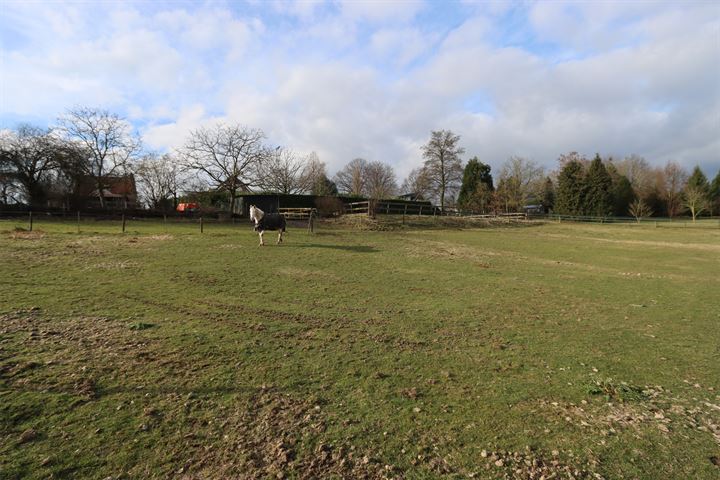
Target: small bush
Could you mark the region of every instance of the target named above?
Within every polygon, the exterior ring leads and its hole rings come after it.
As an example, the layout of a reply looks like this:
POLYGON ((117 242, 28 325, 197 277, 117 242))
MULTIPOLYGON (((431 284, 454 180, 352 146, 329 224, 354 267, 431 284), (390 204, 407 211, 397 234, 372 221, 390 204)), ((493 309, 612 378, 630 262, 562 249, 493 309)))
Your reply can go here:
POLYGON ((315 200, 315 203, 319 216, 324 217, 329 217, 338 216, 343 213, 344 205, 341 199, 335 197, 327 196, 323 196, 325 197, 320 197, 315 200))
POLYGON ((621 382, 620 384, 613 383, 611 378, 606 380, 594 380, 588 385, 587 392, 592 395, 604 395, 607 401, 613 400, 622 402, 631 401, 641 401, 647 398, 642 387, 621 382))
POLYGON ((151 328, 152 328, 156 325, 153 324, 141 322, 135 322, 128 325, 128 327, 132 330, 143 330, 151 328))

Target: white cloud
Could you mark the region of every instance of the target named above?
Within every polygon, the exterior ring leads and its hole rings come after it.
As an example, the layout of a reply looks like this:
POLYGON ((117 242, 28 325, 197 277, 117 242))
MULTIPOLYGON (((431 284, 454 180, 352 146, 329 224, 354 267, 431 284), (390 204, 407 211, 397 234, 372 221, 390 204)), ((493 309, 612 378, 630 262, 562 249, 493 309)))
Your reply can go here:
POLYGON ((572 150, 621 156, 637 152, 656 165, 673 158, 692 168, 696 162, 720 169, 720 82, 719 49, 720 13, 715 5, 688 4, 682 8, 647 2, 481 4, 459 23, 419 22, 441 6, 419 2, 283 2, 269 5, 261 2, 248 11, 227 6, 182 4, 184 8, 144 10, 142 4, 116 5, 101 18, 79 9, 14 7, 1 21, 3 67, 0 76, 3 112, 18 116, 43 114, 51 119, 76 104, 103 106, 127 115, 143 128, 146 145, 161 150, 180 146, 192 128, 222 120, 265 130, 269 142, 304 152, 317 151, 332 173, 356 156, 392 163, 401 178, 422 162, 420 148, 434 129, 451 129, 461 135, 467 158, 477 154, 497 170, 510 155, 523 155, 554 168, 557 155, 572 150), (8 37, 25 28, 28 37, 8 37), (517 36, 501 37, 509 29, 517 36))
POLYGON ((416 28, 403 28, 401 29, 382 29, 373 33, 370 39, 370 47, 373 53, 399 67, 403 67, 427 52, 430 47, 440 38, 436 33, 425 33, 416 28))
POLYGON ((153 149, 160 150, 173 150, 181 147, 184 143, 188 135, 191 131, 204 126, 208 125, 221 120, 208 115, 202 104, 195 104, 180 111, 175 121, 161 124, 152 125, 148 127, 142 132, 145 143, 153 149))

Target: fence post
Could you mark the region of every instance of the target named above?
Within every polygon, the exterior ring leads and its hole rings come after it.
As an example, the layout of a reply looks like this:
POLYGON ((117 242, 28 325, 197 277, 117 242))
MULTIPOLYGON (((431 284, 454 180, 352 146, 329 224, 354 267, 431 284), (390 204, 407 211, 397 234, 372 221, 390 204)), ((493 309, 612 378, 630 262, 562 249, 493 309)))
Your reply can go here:
POLYGON ((79 235, 80 231, 80 211, 77 211, 77 232, 79 235))
POLYGON ((167 215, 165 214, 163 215, 164 225, 164 229, 167 234, 167 215))
POLYGON ((126 225, 126 218, 124 212, 122 215, 122 233, 125 233, 126 225))
POLYGON ((313 217, 313 213, 311 210, 309 217, 308 228, 308 232, 310 233, 314 233, 313 217))
POLYGON ((422 216, 422 205, 420 205, 418 216, 422 216))
POLYGON ((402 222, 403 226, 405 223, 405 217, 407 213, 407 204, 405 204, 403 213, 402 222))
POLYGON ((200 228, 201 234, 203 233, 204 229, 203 221, 203 217, 201 215, 200 220, 200 228))
POLYGON ((32 231, 33 227, 33 218, 32 211, 30 211, 29 214, 29 231, 32 231))

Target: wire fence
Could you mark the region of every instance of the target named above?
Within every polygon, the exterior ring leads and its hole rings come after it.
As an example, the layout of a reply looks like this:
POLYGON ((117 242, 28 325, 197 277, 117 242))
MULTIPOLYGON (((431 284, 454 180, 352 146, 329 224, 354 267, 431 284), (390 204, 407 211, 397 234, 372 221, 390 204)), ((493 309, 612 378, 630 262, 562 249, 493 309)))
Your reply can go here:
POLYGON ((595 216, 561 215, 555 214, 547 214, 543 215, 534 215, 530 218, 542 218, 556 223, 569 222, 612 224, 618 224, 641 225, 658 227, 697 228, 720 228, 720 217, 699 217, 694 220, 692 217, 647 217, 637 218, 633 217, 595 216))
MULTIPOLYGON (((205 232, 208 228, 225 227, 251 227, 250 219, 227 215, 217 215, 206 216, 201 214, 139 215, 135 212, 99 212, 13 211, 0 211, 0 219, 10 224, 12 228, 31 231, 43 224, 62 224, 79 233, 85 230, 92 230, 99 226, 124 233, 131 228, 157 228, 158 224, 162 225, 165 231, 171 228, 185 227, 183 230, 205 232)), ((632 217, 612 217, 542 214, 513 213, 479 214, 449 209, 442 210, 436 206, 419 207, 389 202, 357 202, 346 205, 345 215, 366 215, 376 217, 402 217, 404 223, 405 217, 448 216, 471 219, 499 219, 507 221, 537 221, 559 223, 584 223, 633 225, 660 228, 713 228, 720 229, 720 217, 701 217, 694 221, 689 217, 677 217, 673 218, 649 217, 637 219, 632 217)), ((290 226, 307 228, 309 232, 313 232, 317 214, 315 209, 283 209, 280 213, 285 215, 290 226)))

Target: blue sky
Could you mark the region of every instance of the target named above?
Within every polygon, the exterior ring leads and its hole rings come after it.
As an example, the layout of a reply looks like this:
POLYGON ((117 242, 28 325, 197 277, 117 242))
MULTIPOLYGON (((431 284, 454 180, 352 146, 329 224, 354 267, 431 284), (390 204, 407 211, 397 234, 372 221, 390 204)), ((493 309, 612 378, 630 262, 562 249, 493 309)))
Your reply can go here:
POLYGON ((619 158, 636 153, 656 165, 675 159, 689 169, 698 163, 711 178, 720 168, 720 3, 710 2, 626 1, 622 2, 508 1, 330 1, 80 2, 0 0, 0 128, 13 128, 19 121, 51 126, 66 109, 79 105, 103 107, 127 117, 142 135, 146 148, 164 152, 180 146, 193 128, 218 122, 237 123, 264 130, 270 144, 286 146, 302 153, 316 152, 332 174, 356 156, 393 164, 400 178, 421 163, 420 148, 434 129, 450 129, 461 136, 468 158, 476 155, 497 170, 510 155, 521 155, 552 169, 561 153, 575 150, 590 156, 597 152, 619 158))

